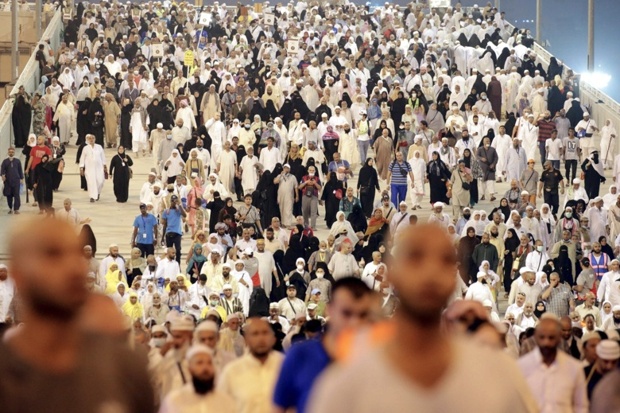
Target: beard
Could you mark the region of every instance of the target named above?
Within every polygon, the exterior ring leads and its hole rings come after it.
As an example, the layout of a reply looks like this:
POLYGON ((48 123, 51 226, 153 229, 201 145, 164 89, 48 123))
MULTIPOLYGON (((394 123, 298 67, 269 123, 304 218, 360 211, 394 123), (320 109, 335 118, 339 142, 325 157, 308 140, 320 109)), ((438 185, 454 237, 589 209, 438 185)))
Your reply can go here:
POLYGON ((401 314, 409 320, 423 326, 434 326, 439 324, 441 320, 441 312, 444 306, 442 305, 436 308, 432 306, 423 307, 419 305, 409 303, 404 300, 402 300, 399 307, 401 314))
MULTIPOLYGON (((86 302, 87 296, 85 293, 82 298, 75 298, 72 300, 58 299, 50 295, 43 289, 36 287, 30 291, 30 300, 29 300, 31 307, 34 312, 47 318, 51 318, 59 320, 68 321, 76 317, 82 306, 86 302)), ((86 292, 86 287, 84 289, 86 292)))
POLYGON ((194 389, 198 394, 203 395, 204 395, 212 391, 214 387, 214 378, 208 379, 209 380, 200 379, 196 377, 192 376, 192 382, 194 389))

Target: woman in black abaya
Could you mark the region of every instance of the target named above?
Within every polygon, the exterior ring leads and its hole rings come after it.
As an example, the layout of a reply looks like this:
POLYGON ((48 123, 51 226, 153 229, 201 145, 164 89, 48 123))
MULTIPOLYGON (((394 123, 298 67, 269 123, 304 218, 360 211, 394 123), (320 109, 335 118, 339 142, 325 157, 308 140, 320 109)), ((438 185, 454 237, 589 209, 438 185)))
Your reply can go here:
POLYGON ((32 108, 25 94, 18 94, 15 99, 15 100, 12 112, 12 121, 16 147, 22 147, 26 144, 30 130, 32 114, 32 108))
POLYGON ((103 108, 98 97, 96 97, 92 102, 90 106, 88 111, 87 118, 89 124, 90 134, 94 134, 96 143, 104 147, 104 115, 103 108))
POLYGON ((85 141, 85 137, 89 130, 89 124, 88 115, 90 106, 92 102, 90 97, 86 97, 84 101, 80 102, 79 105, 77 115, 77 124, 76 122, 77 132, 78 136, 76 144, 78 146, 82 145, 85 141))
POLYGON ((345 190, 342 181, 338 180, 335 172, 331 172, 322 192, 321 201, 323 201, 325 205, 325 220, 328 228, 331 228, 333 223, 336 221, 336 215, 339 210, 339 206, 340 200, 344 195, 345 190), (339 193, 340 198, 339 200, 337 195, 339 193))
POLYGON ((128 198, 128 189, 131 176, 131 170, 130 168, 133 164, 133 160, 125 153, 125 149, 121 144, 118 148, 117 154, 113 157, 110 164, 109 173, 113 180, 113 184, 114 192, 117 202, 122 203, 127 202, 128 198))
POLYGON ((374 166, 374 162, 373 158, 367 158, 363 167, 360 169, 357 186, 360 201, 364 216, 367 218, 371 217, 374 205, 375 191, 380 191, 377 172, 374 166))
POLYGON ((432 153, 432 159, 427 165, 427 174, 429 182, 430 192, 430 200, 431 204, 438 202, 449 203, 449 199, 446 194, 447 194, 446 182, 450 179, 451 174, 446 164, 441 160, 437 151, 432 153))
POLYGON ((52 207, 53 201, 53 166, 49 161, 49 156, 45 154, 42 158, 40 163, 35 167, 33 172, 34 174, 33 179, 36 198, 41 213, 47 212, 52 207))
POLYGON ((123 105, 121 109, 120 130, 120 144, 127 150, 132 150, 132 136, 130 131, 130 127, 131 117, 134 105, 129 99, 124 99, 123 105))

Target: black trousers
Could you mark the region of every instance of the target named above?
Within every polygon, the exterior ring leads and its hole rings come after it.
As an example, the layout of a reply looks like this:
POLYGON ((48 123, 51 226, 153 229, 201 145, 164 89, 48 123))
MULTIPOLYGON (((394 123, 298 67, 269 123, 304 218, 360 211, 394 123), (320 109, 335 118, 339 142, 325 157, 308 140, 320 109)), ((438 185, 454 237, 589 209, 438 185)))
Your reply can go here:
POLYGON ((559 203, 559 195, 556 191, 556 193, 546 192, 545 190, 544 195, 544 201, 550 206, 552 214, 556 215, 558 213, 559 203))
POLYGON ((166 247, 169 247, 167 248, 174 247, 175 249, 177 262, 180 264, 181 254, 181 238, 182 238, 181 234, 180 234, 173 232, 169 232, 165 234, 166 247))
POLYGON ((140 249, 141 253, 141 256, 145 258, 149 255, 153 255, 154 253, 154 246, 151 242, 151 244, 147 244, 137 243, 136 248, 140 249))
POLYGON ((566 160, 565 163, 565 172, 566 170, 565 176, 569 185, 571 185, 573 180, 575 179, 577 170, 577 160, 566 160), (572 175, 571 177, 571 173, 572 171, 572 175))

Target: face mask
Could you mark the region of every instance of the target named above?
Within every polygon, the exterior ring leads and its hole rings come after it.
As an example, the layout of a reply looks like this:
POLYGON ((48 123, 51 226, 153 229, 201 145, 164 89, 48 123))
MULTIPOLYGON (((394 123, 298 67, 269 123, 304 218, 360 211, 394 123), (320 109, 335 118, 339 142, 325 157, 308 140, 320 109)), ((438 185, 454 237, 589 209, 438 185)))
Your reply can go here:
POLYGON ((218 300, 209 300, 210 305, 211 307, 215 307, 218 306, 219 302, 218 300))
POLYGON ((315 174, 314 173, 310 173, 309 171, 308 176, 313 177, 314 177, 315 174))
POLYGON ((160 338, 152 338, 151 343, 153 347, 160 348, 166 343, 166 338, 164 337, 160 338))
POLYGON ((566 214, 565 212, 565 217, 570 219, 572 217, 572 213, 571 212, 567 212, 566 214))
POLYGON ((316 275, 317 278, 319 279, 323 279, 325 274, 321 272, 317 272, 316 275))
POLYGON ((537 246, 536 249, 538 252, 542 252, 543 250, 543 246, 537 246))
POLYGON ((304 265, 300 264, 298 264, 297 267, 298 270, 302 270, 304 269, 304 265))
POLYGON ((251 126, 252 125, 245 125, 245 129, 248 129, 249 130, 251 126))
POLYGON ((172 138, 172 135, 168 135, 165 137, 169 140, 173 139, 172 138))

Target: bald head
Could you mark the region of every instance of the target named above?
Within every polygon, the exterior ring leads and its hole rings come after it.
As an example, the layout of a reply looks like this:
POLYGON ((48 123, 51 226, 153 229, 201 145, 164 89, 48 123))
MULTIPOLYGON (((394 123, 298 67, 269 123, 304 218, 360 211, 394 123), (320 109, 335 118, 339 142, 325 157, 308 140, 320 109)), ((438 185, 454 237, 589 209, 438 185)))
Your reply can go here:
POLYGON ((389 278, 401 297, 401 315, 411 322, 422 323, 438 323, 443 309, 449 297, 454 290, 456 281, 456 255, 451 240, 443 229, 436 225, 429 224, 411 227, 399 237, 392 262, 393 266, 389 278))
POLYGON ((83 252, 83 245, 71 224, 64 220, 37 217, 18 220, 9 235, 10 272, 30 314, 42 318, 73 318, 86 302, 89 293, 86 287, 88 264, 83 252), (36 233, 36 242, 32 239, 36 233))

